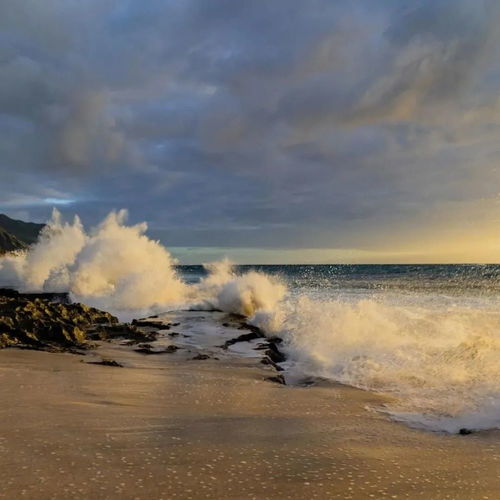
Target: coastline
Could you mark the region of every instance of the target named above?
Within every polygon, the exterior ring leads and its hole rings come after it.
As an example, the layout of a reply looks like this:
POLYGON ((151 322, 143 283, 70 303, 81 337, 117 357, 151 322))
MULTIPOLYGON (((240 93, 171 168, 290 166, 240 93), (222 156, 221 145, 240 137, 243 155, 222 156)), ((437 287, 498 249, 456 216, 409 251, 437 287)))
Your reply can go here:
POLYGON ((465 436, 439 434, 408 428, 369 408, 383 404, 382 396, 334 383, 305 387, 284 386, 265 379, 277 372, 250 357, 229 356, 219 359, 192 360, 196 347, 149 357, 112 341, 82 355, 8 349, 0 350, 0 381, 2 430, 0 444, 1 498, 165 498, 395 498, 495 498, 499 488, 500 431, 488 431, 465 436), (123 367, 86 365, 99 357, 116 359, 123 367))

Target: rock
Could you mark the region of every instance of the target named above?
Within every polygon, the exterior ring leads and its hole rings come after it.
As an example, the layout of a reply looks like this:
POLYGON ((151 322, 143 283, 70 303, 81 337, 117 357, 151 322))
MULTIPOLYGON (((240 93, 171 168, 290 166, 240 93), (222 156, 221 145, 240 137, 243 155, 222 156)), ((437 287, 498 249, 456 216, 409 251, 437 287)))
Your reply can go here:
POLYGON ((268 357, 265 357, 260 360, 261 364, 263 364, 271 366, 276 370, 279 371, 283 371, 283 369, 268 357))
POLYGON ((135 319, 132 321, 132 325, 140 327, 144 327, 163 328, 168 329, 167 326, 162 325, 162 323, 157 321, 152 321, 140 319, 140 320, 135 319))
POLYGON ((149 347, 137 347, 137 348, 133 350, 138 353, 145 354, 158 354, 162 352, 160 351, 155 351, 153 350, 149 347))
POLYGON ((178 351, 176 350, 181 349, 178 346, 174 345, 170 345, 163 351, 167 353, 172 353, 178 351))
POLYGON ((210 356, 205 354, 198 354, 191 359, 194 360, 205 360, 210 359, 210 356))
POLYGON ((139 348, 134 349, 134 351, 139 353, 149 355, 153 354, 157 354, 172 353, 176 352, 179 348, 178 346, 172 345, 167 346, 167 348, 162 350, 154 350, 151 345, 145 344, 144 345, 137 347, 139 348))
POLYGON ((256 329, 256 330, 249 332, 251 333, 243 334, 241 335, 236 338, 231 339, 225 342, 222 348, 225 349, 234 344, 241 342, 247 342, 255 339, 264 337, 264 336, 260 330, 261 329, 256 329))
POLYGON ((474 433, 474 431, 470 429, 466 428, 461 428, 458 433, 461 435, 469 435, 473 433, 474 433))
POLYGON ((31 300, 40 299, 44 300, 48 300, 52 302, 57 302, 63 304, 70 304, 71 302, 70 298, 68 293, 64 292, 61 293, 57 292, 53 292, 49 293, 45 292, 43 293, 20 293, 18 297, 25 298, 31 300))
POLYGON ((88 338, 95 340, 107 341, 115 339, 124 338, 129 339, 130 341, 129 345, 146 341, 154 341, 158 336, 156 332, 144 332, 137 328, 136 326, 124 323, 120 323, 112 325, 99 325, 90 332, 88 334, 88 338))
POLYGON ((265 353, 273 362, 277 363, 281 363, 285 361, 286 361, 286 356, 282 353, 279 350, 274 343, 270 343, 268 348, 265 352, 265 353))
POLYGON ((270 343, 272 343, 278 345, 282 343, 283 341, 283 339, 279 337, 269 337, 268 339, 270 343))
POLYGON ((310 387, 316 385, 320 380, 321 382, 321 378, 317 377, 306 377, 296 382, 295 385, 303 387, 310 387))
POLYGON ((107 366, 116 367, 123 367, 123 365, 116 361, 109 358, 103 358, 99 361, 90 361, 86 362, 86 364, 90 364, 107 366))
POLYGON ((277 375, 269 377, 268 378, 267 376, 265 380, 283 385, 286 385, 286 382, 284 377, 282 376, 284 375, 277 375))
POLYGON ((262 343, 257 345, 254 349, 255 350, 265 350, 269 349, 269 345, 270 345, 267 341, 266 343, 262 343))
POLYGON ((28 348, 40 350, 73 352, 77 349, 87 349, 95 346, 90 340, 107 340, 117 338, 126 338, 142 342, 155 339, 155 334, 145 333, 130 325, 118 323, 118 319, 106 312, 78 303, 70 304, 63 301, 60 294, 21 294, 11 289, 0 289, 0 347, 13 347, 28 348))
POLYGON ((131 346, 137 344, 137 341, 133 340, 126 340, 122 342, 121 341, 120 345, 127 346, 131 346))
POLYGON ((244 322, 243 321, 238 328, 240 330, 248 330, 254 334, 257 336, 254 338, 264 337, 264 335, 261 330, 257 327, 253 325, 244 322))

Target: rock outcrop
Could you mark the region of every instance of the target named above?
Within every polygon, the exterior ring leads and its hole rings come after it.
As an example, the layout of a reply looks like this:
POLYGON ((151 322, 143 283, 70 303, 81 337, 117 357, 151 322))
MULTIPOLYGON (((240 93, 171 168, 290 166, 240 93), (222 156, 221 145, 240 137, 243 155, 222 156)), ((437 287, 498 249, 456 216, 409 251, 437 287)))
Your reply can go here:
POLYGON ((116 317, 106 312, 78 303, 64 303, 54 300, 61 297, 48 294, 47 298, 43 298, 43 293, 32 296, 28 294, 20 294, 12 290, 0 289, 0 348, 9 347, 15 347, 54 351, 69 351, 92 347, 91 340, 107 340, 115 338, 124 338, 131 339, 133 343, 152 339, 154 334, 142 332, 137 328, 127 324, 121 324, 116 317))

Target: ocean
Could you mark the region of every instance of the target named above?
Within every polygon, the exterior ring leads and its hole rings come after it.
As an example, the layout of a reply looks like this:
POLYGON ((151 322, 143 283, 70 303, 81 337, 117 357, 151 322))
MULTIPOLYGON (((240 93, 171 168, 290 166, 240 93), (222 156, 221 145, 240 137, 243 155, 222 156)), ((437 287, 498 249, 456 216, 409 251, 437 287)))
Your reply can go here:
MULTIPOLYGON (((254 271, 275 278, 286 286, 285 296, 264 319, 256 315, 254 322, 269 332, 283 337, 288 360, 286 370, 291 379, 300 380, 300 376, 316 376, 391 396, 395 400, 383 409, 393 418, 412 426, 437 431, 456 432, 460 429, 500 428, 500 265, 271 265, 267 266, 235 266, 234 272, 242 277, 254 271)), ((183 280, 193 286, 207 279, 208 271, 202 266, 181 266, 176 269, 183 280)))
POLYGON ((309 377, 318 377, 387 395, 391 399, 383 410, 393 418, 412 426, 438 431, 455 432, 462 428, 481 429, 500 428, 500 265, 314 265, 232 266, 227 259, 202 266, 178 266, 162 243, 147 238, 145 224, 126 226, 126 212, 111 212, 96 228, 87 233, 77 217, 66 223, 56 211, 38 241, 26 253, 0 257, 0 285, 10 285, 24 291, 69 292, 72 299, 114 313, 123 320, 174 310, 200 310, 239 314, 267 335, 282 337, 287 360, 283 367, 288 381, 299 381, 309 377))

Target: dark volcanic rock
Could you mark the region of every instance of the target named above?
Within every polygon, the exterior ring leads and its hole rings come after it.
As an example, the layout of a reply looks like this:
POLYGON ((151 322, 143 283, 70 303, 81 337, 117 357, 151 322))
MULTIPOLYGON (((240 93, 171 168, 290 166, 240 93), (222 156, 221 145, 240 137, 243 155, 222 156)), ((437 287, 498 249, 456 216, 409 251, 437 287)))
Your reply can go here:
POLYGON ((176 352, 179 348, 180 349, 178 346, 174 345, 171 345, 167 347, 163 352, 170 353, 176 352))
POLYGON ((119 323, 115 324, 100 324, 93 327, 93 329, 87 332, 87 339, 94 340, 108 341, 116 339, 129 339, 128 346, 146 341, 154 341, 158 336, 156 332, 144 332, 135 326, 125 323, 119 323))
POLYGON ((267 379, 265 380, 283 385, 286 385, 286 382, 284 377, 282 376, 284 375, 276 375, 274 376, 265 378, 267 379))
POLYGON ((86 364, 90 364, 107 366, 118 367, 123 367, 123 365, 116 361, 109 358, 103 358, 99 361, 90 361, 86 362, 86 364))
POLYGON ((116 317, 106 312, 85 305, 80 303, 66 304, 59 301, 61 294, 20 294, 12 290, 0 289, 0 348, 9 347, 18 347, 52 351, 66 351, 73 352, 79 348, 85 349, 93 346, 88 340, 106 340, 119 337, 136 339, 138 341, 151 340, 151 335, 143 332, 129 325, 119 324, 116 317))
POLYGON ((179 347, 174 345, 170 345, 166 348, 162 350, 154 350, 151 345, 147 344, 140 344, 134 351, 139 353, 148 355, 157 354, 172 353, 176 352, 179 348, 179 347))
POLYGON ((282 368, 268 357, 263 357, 260 362, 265 365, 272 366, 275 370, 279 371, 283 371, 283 368, 282 368))
POLYGON ((278 346, 283 340, 279 338, 273 338, 268 340, 268 342, 260 344, 254 350, 264 350, 266 355, 268 359, 272 360, 273 363, 281 363, 286 361, 286 356, 279 350, 278 346))
POLYGON ((137 326, 144 327, 163 328, 168 329, 169 325, 162 325, 162 323, 158 321, 151 321, 143 319, 139 320, 135 319, 132 321, 132 325, 137 326))
POLYGON ((11 347, 20 344, 38 349, 61 350, 78 347, 84 347, 87 340, 86 331, 89 327, 97 323, 116 323, 118 319, 108 313, 80 304, 63 304, 40 298, 29 299, 25 296, 10 293, 6 295, 0 295, 0 347, 11 347))
POLYGON ((8 297, 21 299, 22 298, 30 300, 41 299, 47 300, 51 302, 57 302, 65 304, 69 304, 71 302, 68 292, 60 292, 26 293, 22 293, 10 288, 0 288, 0 297, 8 297))
POLYGON ((252 331, 250 333, 244 334, 241 335, 235 338, 226 341, 222 347, 223 349, 227 349, 230 346, 237 343, 242 342, 246 342, 259 338, 263 338, 264 334, 260 331, 260 329, 253 327, 252 331))
MULTIPOLYGON (((276 347, 282 342, 282 338, 274 337, 261 344, 256 347, 256 350, 264 350, 265 357, 262 361, 262 363, 271 365, 281 372, 281 368, 276 364, 286 361, 286 356, 276 347)), ((242 323, 239 329, 245 328, 250 330, 250 332, 229 340, 224 343, 221 347, 225 349, 234 344, 241 342, 247 342, 255 339, 264 338, 266 337, 259 328, 245 323, 242 323)))
POLYGON ((279 351, 279 350, 274 343, 270 343, 269 345, 269 349, 266 350, 265 353, 273 362, 277 363, 281 363, 285 361, 286 359, 285 355, 279 351))
POLYGON ((263 333, 261 332, 260 328, 257 327, 253 325, 243 322, 242 322, 238 328, 240 330, 248 330, 253 333, 258 337, 264 337, 263 333))
POLYGON ((199 354, 190 359, 195 360, 205 360, 210 359, 210 356, 205 354, 199 354))

